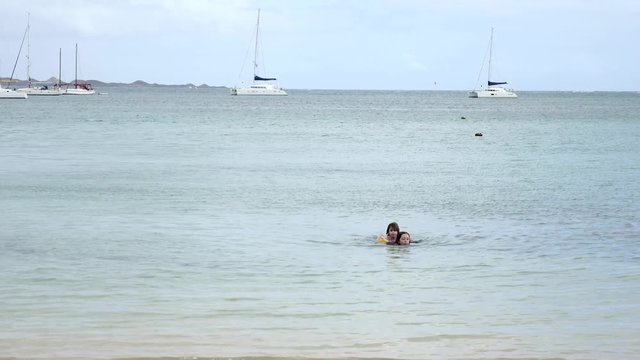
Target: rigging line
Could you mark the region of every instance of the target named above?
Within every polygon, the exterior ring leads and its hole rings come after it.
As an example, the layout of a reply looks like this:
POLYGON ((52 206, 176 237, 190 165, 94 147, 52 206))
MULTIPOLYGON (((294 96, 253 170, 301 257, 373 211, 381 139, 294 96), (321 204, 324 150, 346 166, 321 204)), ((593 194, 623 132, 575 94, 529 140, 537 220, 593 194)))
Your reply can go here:
POLYGON ((482 63, 480 70, 478 74, 478 77, 475 84, 474 89, 476 89, 480 81, 480 78, 483 72, 487 57, 487 55, 489 52, 491 47, 491 43, 489 43, 486 50, 483 58, 482 63))
POLYGON ((258 14, 256 26, 256 30, 255 47, 254 52, 253 71, 253 75, 254 81, 257 74, 258 49, 259 43, 259 36, 260 16, 260 9, 258 9, 258 14))
POLYGON ((262 41, 260 37, 257 38, 258 47, 256 61, 256 72, 259 66, 261 67, 262 73, 263 74, 259 76, 269 77, 267 70, 266 71, 266 66, 264 54, 264 46, 262 45, 262 41), (257 60, 259 59, 260 61, 257 60))
MULTIPOLYGON (((249 42, 248 40, 248 44, 239 74, 238 75, 238 82, 243 83, 242 78, 249 54, 249 53, 253 47, 254 48, 255 44, 254 42, 255 36, 252 31, 251 37, 249 42)), ((255 72, 255 63, 252 62, 251 66, 253 67, 255 72)), ((253 77, 252 80, 253 82, 253 77)))
MULTIPOLYGON (((269 75, 266 66, 265 58, 264 53, 264 48, 262 39, 263 39, 262 33, 257 28, 256 32, 256 46, 255 51, 254 70, 254 74, 263 77, 268 77, 269 75)), ((257 27, 259 28, 260 24, 258 19, 257 27)))
POLYGON ((28 26, 27 27, 23 36, 23 37, 15 63, 11 74, 9 82, 12 83, 10 82, 14 79, 13 78, 17 64, 19 60, 20 54, 24 44, 25 38, 26 40, 27 33, 29 29, 28 26))
POLYGON ((241 83, 243 83, 242 78, 242 76, 244 72, 245 65, 246 65, 250 50, 251 50, 253 43, 253 36, 250 38, 252 39, 249 43, 247 47, 240 71, 239 75, 238 76, 238 81, 241 83))
POLYGON ((266 77, 270 77, 271 76, 267 68, 267 64, 265 55, 264 54, 265 50, 263 49, 267 48, 263 45, 263 36, 261 36, 256 40, 259 42, 258 47, 258 55, 256 59, 256 69, 261 69, 262 76, 266 77))

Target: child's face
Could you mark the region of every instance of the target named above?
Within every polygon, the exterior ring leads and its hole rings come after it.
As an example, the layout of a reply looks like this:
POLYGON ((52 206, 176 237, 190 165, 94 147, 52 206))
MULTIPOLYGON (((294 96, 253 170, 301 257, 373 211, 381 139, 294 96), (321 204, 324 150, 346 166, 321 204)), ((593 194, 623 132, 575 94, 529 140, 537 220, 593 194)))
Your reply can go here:
POLYGON ((397 241, 398 244, 401 245, 409 245, 411 241, 410 236, 409 234, 402 234, 400 238, 397 241))
POLYGON ((395 241, 397 237, 398 231, 394 229, 389 229, 389 233, 388 234, 389 240, 395 241))

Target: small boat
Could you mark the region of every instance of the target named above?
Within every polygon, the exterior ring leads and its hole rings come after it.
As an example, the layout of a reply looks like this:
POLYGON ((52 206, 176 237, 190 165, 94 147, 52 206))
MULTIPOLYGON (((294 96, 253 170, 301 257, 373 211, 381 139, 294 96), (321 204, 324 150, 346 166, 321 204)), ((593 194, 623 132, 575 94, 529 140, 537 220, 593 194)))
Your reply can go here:
POLYGON ((278 80, 275 78, 262 77, 257 75, 258 69, 258 64, 257 60, 258 54, 259 32, 260 16, 260 8, 258 11, 258 18, 256 28, 256 34, 253 65, 253 84, 249 87, 244 87, 240 88, 236 87, 231 88, 231 95, 242 95, 283 96, 287 95, 286 91, 272 82, 278 80))
POLYGON ((469 98, 517 98, 517 94, 511 90, 506 89, 501 85, 506 85, 508 82, 501 82, 491 81, 491 66, 492 58, 493 36, 493 28, 491 28, 491 32, 489 48, 488 76, 487 88, 479 90, 474 90, 469 93, 469 98))
POLYGON ((78 46, 76 42, 75 51, 75 79, 72 85, 74 88, 67 88, 63 95, 91 95, 95 94, 95 90, 92 88, 91 84, 84 82, 79 82, 77 73, 78 65, 78 46))

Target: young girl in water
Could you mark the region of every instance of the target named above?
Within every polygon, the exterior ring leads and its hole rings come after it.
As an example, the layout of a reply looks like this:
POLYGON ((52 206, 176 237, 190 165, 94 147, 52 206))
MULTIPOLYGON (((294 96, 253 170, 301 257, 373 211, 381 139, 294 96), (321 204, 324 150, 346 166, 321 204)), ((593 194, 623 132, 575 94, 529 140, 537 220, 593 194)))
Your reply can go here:
POLYGON ((396 222, 392 222, 387 226, 386 235, 380 235, 377 240, 379 243, 383 243, 388 245, 392 245, 396 243, 396 242, 397 235, 399 231, 399 226, 396 222))
POLYGON ((399 232, 397 235, 396 245, 400 245, 401 246, 406 245, 410 245, 411 241, 411 237, 409 233, 407 232, 399 232))

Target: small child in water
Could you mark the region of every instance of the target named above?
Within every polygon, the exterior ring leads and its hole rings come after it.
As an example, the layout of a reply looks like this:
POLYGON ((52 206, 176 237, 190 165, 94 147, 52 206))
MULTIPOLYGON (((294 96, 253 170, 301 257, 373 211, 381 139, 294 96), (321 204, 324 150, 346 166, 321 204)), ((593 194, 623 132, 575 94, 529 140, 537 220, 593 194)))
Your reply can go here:
POLYGON ((400 232, 397 234, 397 238, 396 245, 400 245, 401 246, 406 245, 410 245, 411 241, 411 237, 409 233, 407 232, 400 232))
POLYGON ((386 235, 380 235, 377 240, 377 242, 385 244, 390 245, 396 244, 396 239, 399 232, 399 225, 395 222, 393 222, 387 225, 386 235))

